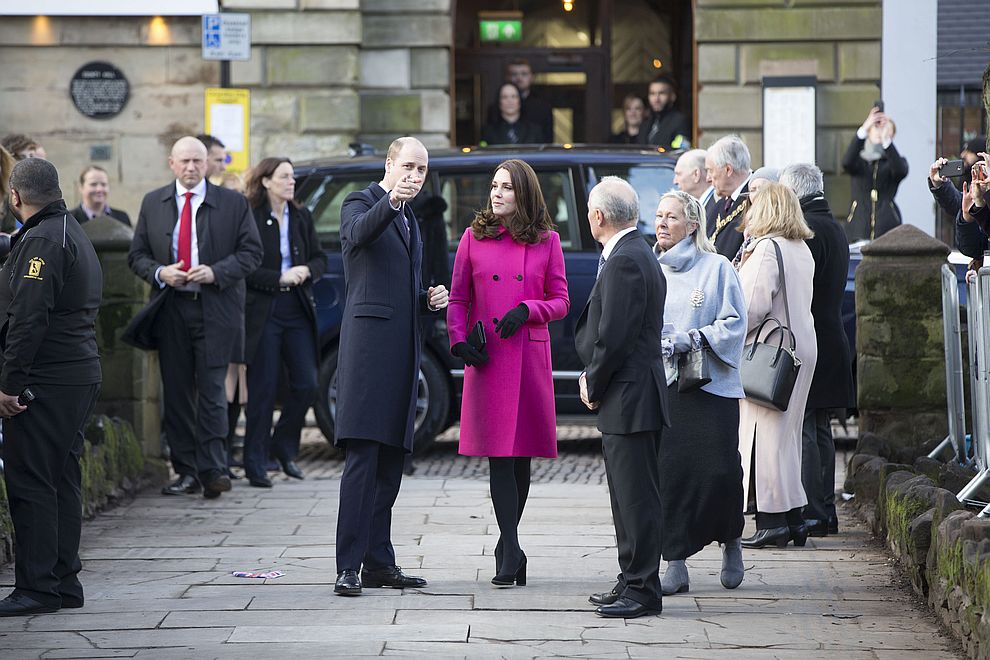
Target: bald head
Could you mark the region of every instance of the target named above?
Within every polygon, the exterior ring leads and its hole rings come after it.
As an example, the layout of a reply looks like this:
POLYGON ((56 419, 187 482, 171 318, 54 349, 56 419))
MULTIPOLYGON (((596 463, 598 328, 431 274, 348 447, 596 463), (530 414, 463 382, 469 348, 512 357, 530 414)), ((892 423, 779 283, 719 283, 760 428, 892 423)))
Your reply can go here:
POLYGON ((169 166, 179 183, 187 189, 191 189, 198 185, 206 175, 207 165, 207 148, 200 140, 192 136, 186 136, 179 139, 173 146, 168 161, 169 166))
POLYGON ((399 181, 404 179, 418 187, 422 186, 426 176, 428 165, 428 153, 426 147, 416 138, 406 136, 394 140, 389 147, 385 163, 385 175, 383 179, 384 188, 392 190, 399 181))

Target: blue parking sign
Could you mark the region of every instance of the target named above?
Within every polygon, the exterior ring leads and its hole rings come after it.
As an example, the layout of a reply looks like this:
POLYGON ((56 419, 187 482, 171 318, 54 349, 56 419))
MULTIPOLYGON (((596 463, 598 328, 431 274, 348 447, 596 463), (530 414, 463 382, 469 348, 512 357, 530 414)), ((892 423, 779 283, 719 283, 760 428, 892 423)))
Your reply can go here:
POLYGON ((203 25, 203 44, 204 48, 221 48, 221 19, 219 15, 205 15, 202 17, 203 25))

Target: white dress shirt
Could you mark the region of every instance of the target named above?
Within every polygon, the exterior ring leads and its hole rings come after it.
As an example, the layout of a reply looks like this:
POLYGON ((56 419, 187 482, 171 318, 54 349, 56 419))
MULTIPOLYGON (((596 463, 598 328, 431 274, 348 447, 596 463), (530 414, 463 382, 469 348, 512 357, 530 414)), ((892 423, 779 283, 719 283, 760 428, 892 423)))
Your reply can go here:
POLYGON ((621 237, 636 230, 638 228, 634 226, 622 230, 613 235, 605 245, 601 255, 603 259, 607 260, 615 246, 621 237))
MULTIPOLYGON (((177 181, 175 182, 176 192, 175 198, 178 212, 172 234, 171 251, 172 264, 177 261, 178 247, 182 210, 186 203, 185 193, 192 191, 193 195, 190 199, 192 220, 191 229, 191 263, 187 265, 189 269, 199 264, 197 225, 197 213, 205 198, 206 182, 205 178, 191 190, 187 189, 177 181)), ((200 291, 200 286, 197 282, 176 288, 179 290, 188 291, 200 291)), ((159 279, 159 273, 163 267, 159 267, 154 277, 162 289, 167 285, 159 279)))

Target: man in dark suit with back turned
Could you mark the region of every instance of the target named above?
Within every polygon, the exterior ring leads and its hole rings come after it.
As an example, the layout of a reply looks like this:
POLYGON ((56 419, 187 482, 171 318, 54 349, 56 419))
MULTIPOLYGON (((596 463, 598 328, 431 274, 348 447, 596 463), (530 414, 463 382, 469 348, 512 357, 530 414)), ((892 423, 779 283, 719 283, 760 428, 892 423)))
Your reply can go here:
POLYGON ((414 417, 421 344, 418 312, 435 311, 447 307, 448 291, 442 285, 423 290, 421 283, 422 242, 418 224, 408 204, 419 192, 427 176, 428 150, 415 138, 405 137, 395 140, 388 149, 383 180, 347 196, 342 206, 340 231, 346 291, 338 354, 337 376, 338 392, 335 425, 336 444, 346 450, 345 468, 341 479, 336 541, 337 578, 333 592, 343 596, 359 596, 363 587, 425 587, 426 580, 404 574, 395 563, 395 554, 390 540, 391 510, 399 490, 405 455, 413 450, 414 417))
POLYGON ((718 139, 707 151, 705 161, 706 176, 708 181, 714 188, 715 203, 707 208, 707 226, 710 238, 714 244, 717 252, 731 260, 735 258, 743 242, 743 234, 739 231, 748 205, 748 185, 751 173, 751 159, 749 151, 744 142, 738 136, 730 135, 718 139))
POLYGON ((200 140, 187 135, 174 143, 168 163, 177 180, 144 196, 128 258, 132 271, 152 285, 152 298, 144 313, 153 329, 160 357, 165 403, 163 425, 169 442, 171 462, 179 478, 161 491, 166 495, 178 495, 202 491, 205 497, 214 498, 231 488, 224 447, 228 424, 225 379, 228 363, 242 361, 244 344, 245 277, 260 265, 264 251, 245 196, 206 182, 207 150, 200 140))
POLYGON ((661 351, 661 335, 666 286, 662 272, 648 244, 636 230, 639 213, 638 195, 628 183, 616 177, 604 177, 589 194, 589 221, 593 237, 605 247, 600 258, 598 278, 576 326, 576 349, 586 369, 579 379, 581 397, 587 408, 600 410, 598 416, 617 543, 620 572, 616 586, 610 592, 595 594, 590 598, 599 616, 629 618, 661 613, 662 605, 658 571, 661 554, 661 505, 659 489, 658 452, 662 428, 669 423, 666 394, 666 380, 661 351))

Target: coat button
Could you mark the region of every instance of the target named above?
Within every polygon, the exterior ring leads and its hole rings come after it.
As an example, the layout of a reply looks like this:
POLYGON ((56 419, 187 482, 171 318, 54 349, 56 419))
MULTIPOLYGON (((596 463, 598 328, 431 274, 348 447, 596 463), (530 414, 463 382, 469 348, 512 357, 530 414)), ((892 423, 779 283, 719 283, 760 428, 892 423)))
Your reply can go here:
POLYGON ((498 274, 494 274, 493 276, 493 280, 495 281, 499 281, 499 279, 500 279, 498 274))
POLYGON ((521 274, 517 274, 516 277, 516 278, 518 281, 522 281, 523 280, 523 276, 521 274))
POLYGON ((500 235, 496 237, 496 240, 500 241, 501 239, 502 241, 502 236, 500 235))

